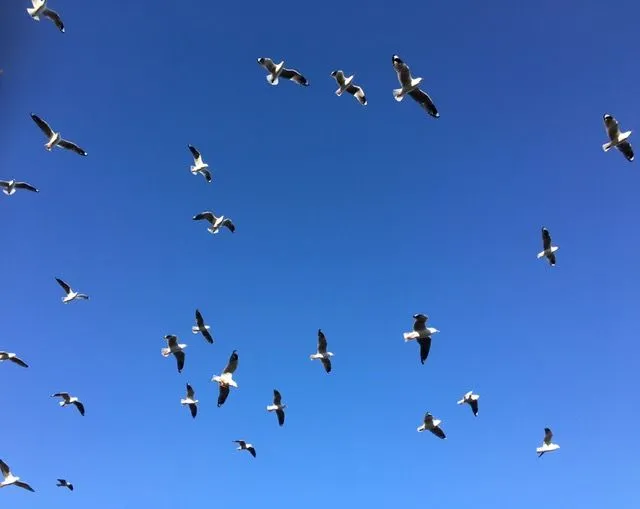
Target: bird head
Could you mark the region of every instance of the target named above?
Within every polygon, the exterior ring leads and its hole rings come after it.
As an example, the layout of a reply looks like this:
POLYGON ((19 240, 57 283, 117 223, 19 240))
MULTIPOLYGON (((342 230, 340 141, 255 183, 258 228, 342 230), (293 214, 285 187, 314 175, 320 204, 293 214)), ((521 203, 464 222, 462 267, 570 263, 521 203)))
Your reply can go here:
POLYGON ((612 115, 608 114, 604 114, 604 116, 603 117, 605 121, 608 120, 609 120, 613 118, 612 115))
POLYGON ((395 53, 392 57, 392 61, 393 63, 397 63, 399 64, 403 63, 402 59, 397 55, 395 53))
POLYGON ((257 62, 261 65, 263 65, 265 61, 265 58, 263 57, 261 57, 257 59, 257 62))
POLYGON ((335 71, 331 72, 331 76, 333 77, 337 77, 336 76, 338 72, 337 70, 333 70, 335 71))

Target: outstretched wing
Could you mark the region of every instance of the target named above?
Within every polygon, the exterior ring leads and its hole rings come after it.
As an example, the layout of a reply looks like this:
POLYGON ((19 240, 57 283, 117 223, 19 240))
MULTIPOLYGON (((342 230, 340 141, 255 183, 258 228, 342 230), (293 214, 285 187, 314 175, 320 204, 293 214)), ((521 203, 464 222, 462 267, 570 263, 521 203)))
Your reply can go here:
POLYGON ((197 148, 192 145, 189 144, 188 147, 195 161, 196 161, 201 158, 201 155, 197 148))
POLYGON ((53 394, 52 397, 60 397, 66 400, 70 397, 69 393, 65 392, 60 392, 53 394))
POLYGON ((19 487, 32 492, 35 492, 35 490, 28 484, 24 482, 20 481, 16 481, 14 484, 19 487))
POLYGON ((258 63, 270 73, 273 73, 275 70, 275 65, 272 59, 267 57, 261 57, 257 59, 258 63))
POLYGON ((251 446, 252 447, 247 447, 247 449, 251 455, 255 458, 256 457, 256 453, 255 448, 251 446))
POLYGON ((338 85, 341 87, 344 85, 345 81, 345 76, 343 71, 341 70, 337 70, 332 72, 332 75, 335 79, 338 85))
POLYGON ((321 329, 318 329, 318 334, 317 349, 318 353, 324 354, 327 350, 327 341, 325 336, 321 329))
POLYGON ((85 414, 85 410, 84 406, 81 402, 77 401, 75 401, 74 404, 77 408, 81 415, 84 416, 85 414))
POLYGON ((230 387, 226 384, 219 384, 219 394, 217 402, 217 406, 220 407, 224 404, 230 392, 230 387))
POLYGON ((553 438, 553 434, 550 428, 546 427, 544 430, 545 432, 544 443, 547 445, 551 444, 552 438, 553 438))
POLYGON ((628 141, 624 141, 617 146, 618 150, 624 155, 626 159, 630 162, 634 160, 634 153, 631 145, 628 141))
POLYGON ((31 117, 33 120, 47 137, 47 138, 51 138, 52 137, 54 133, 52 129, 47 122, 42 119, 38 116, 32 113, 31 112, 31 117))
POLYGON ((205 177, 205 178, 208 183, 212 182, 212 178, 211 173, 208 169, 202 169, 198 171, 205 177))
POLYGON ((23 189, 34 192, 38 192, 38 189, 31 185, 25 182, 18 182, 15 184, 15 188, 22 189, 23 189))
POLYGON ((64 25, 58 13, 47 8, 42 12, 42 15, 48 18, 53 21, 57 28, 63 33, 64 33, 64 25))
POLYGON ((222 373, 226 373, 233 374, 237 368, 238 362, 238 355, 236 351, 234 350, 231 355, 227 364, 222 373))
POLYGON ((215 221, 215 217, 213 213, 208 211, 207 211, 196 214, 193 218, 193 220, 205 220, 211 223, 212 225, 215 221))
POLYGON ((187 398, 192 399, 194 398, 194 391, 192 387, 189 383, 186 384, 187 392, 187 398))
POLYGON ((420 347, 420 356, 421 364, 424 364, 429 354, 431 345, 431 336, 424 338, 418 338, 417 341, 420 347))
POLYGON ((284 410, 280 409, 279 409, 275 411, 277 412, 276 413, 280 427, 281 425, 282 427, 285 421, 285 415, 284 410))
POLYGON ((63 148, 70 150, 82 156, 87 156, 87 152, 74 143, 67 140, 61 139, 58 144, 63 148))
POLYGON ((64 281, 56 277, 57 278, 55 278, 58 283, 64 290, 67 294, 71 292, 71 287, 64 281))
POLYGON ((549 231, 545 228, 543 226, 542 231, 543 248, 545 251, 551 248, 551 237, 549 231))
POLYGON ((397 74, 398 80, 400 84, 404 87, 410 85, 412 79, 409 66, 401 59, 397 55, 393 55, 392 60, 393 66, 397 74))
POLYGON ((201 313, 197 308, 195 311, 195 316, 197 325, 200 329, 204 328, 205 324, 204 320, 201 313))
POLYGON ((26 368, 28 368, 28 365, 18 357, 17 357, 10 358, 11 361, 20 366, 26 368))
POLYGON ((305 86, 309 85, 308 81, 301 73, 294 69, 290 69, 284 68, 281 72, 280 76, 285 79, 288 79, 295 82, 300 85, 305 86))
POLYGON ((474 416, 477 416, 478 414, 478 401, 474 399, 472 399, 469 403, 473 412, 474 416))
POLYGON ((367 100, 364 92, 362 88, 358 86, 354 85, 350 85, 346 90, 349 94, 353 95, 360 103, 360 104, 365 105, 367 104, 367 100))
POLYGON ((325 359, 324 356, 321 360, 322 363, 326 372, 329 373, 331 372, 332 368, 331 362, 330 358, 326 357, 325 359))
POLYGON ((445 433, 443 431, 439 426, 436 426, 431 429, 431 432, 438 437, 442 439, 445 439, 446 437, 445 433))
POLYGON ((420 89, 415 89, 408 94, 426 110, 428 114, 435 118, 439 118, 439 113, 435 105, 430 97, 427 93, 420 89))
POLYGON ((235 232, 235 226, 231 220, 227 218, 222 221, 221 226, 225 226, 226 227, 233 233, 235 232))
POLYGON ((617 120, 612 116, 608 114, 604 116, 604 122, 607 133, 610 139, 613 140, 617 139, 619 131, 619 125, 617 120))
POLYGON ((185 355, 184 351, 173 352, 177 362, 177 367, 179 374, 183 370, 185 361, 185 355))
POLYGON ((281 396, 280 392, 276 389, 274 389, 273 394, 274 394, 273 399, 273 404, 276 405, 280 405, 281 403, 281 396))
POLYGON ((10 469, 8 465, 2 460, 0 458, 0 472, 2 473, 3 477, 7 477, 10 473, 10 469))

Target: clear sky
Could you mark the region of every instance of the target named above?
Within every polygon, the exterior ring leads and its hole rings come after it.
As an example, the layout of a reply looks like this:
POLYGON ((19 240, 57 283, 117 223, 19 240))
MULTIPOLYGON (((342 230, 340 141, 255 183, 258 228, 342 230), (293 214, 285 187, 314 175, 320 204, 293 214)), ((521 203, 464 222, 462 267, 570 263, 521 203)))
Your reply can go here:
POLYGON ((572 1, 367 3, 136 1, 105 3, 52 0, 67 26, 64 35, 48 20, 32 21, 25 11, 28 1, 0 1, 0 179, 21 179, 39 187, 41 193, 0 194, 2 350, 18 353, 31 367, 0 363, 1 458, 37 490, 34 494, 12 487, 0 491, 0 506, 13 509, 148 507, 437 507, 635 507, 639 477, 636 391, 638 380, 639 170, 616 151, 604 153, 603 113, 614 114, 640 151, 638 1, 572 1), (432 119, 410 99, 395 103, 391 90, 399 86, 390 59, 395 52, 405 60, 435 101, 442 118, 432 119), (427 364, 420 365, 417 344, 402 341, 419 311, 438 329, 427 364), (270 87, 256 59, 264 55, 301 71, 311 82, 307 89, 287 81, 270 87), (217 386, 209 378, 222 370, 233 348, 239 352, 238 385, 222 408, 216 408, 217 386), (86 159, 58 148, 48 153, 31 111, 88 151, 86 159), (370 103, 363 108, 350 96, 336 97, 333 69, 355 74, 370 103), (213 236, 191 216, 206 209, 232 218, 238 230, 213 236), (183 374, 159 353, 169 332, 188 344, 183 374), (326 334, 335 367, 329 376, 311 359, 319 326, 326 334), (215 173, 212 184, 190 174, 189 142, 199 148, 215 173), (556 268, 539 259, 541 226, 548 227, 559 250, 556 268), (196 306, 201 309, 217 340, 212 346, 190 332, 196 306), (442 421, 447 440, 416 431, 427 409, 442 421), (86 404, 85 418, 49 397, 56 391, 70 391, 86 404), (284 428, 265 409, 278 387, 288 408, 284 428), (92 299, 63 306, 56 275, 92 299), (535 452, 550 425, 561 450, 538 459, 535 452), (201 405, 195 421, 180 404, 189 381, 201 405), (455 402, 471 388, 481 395, 479 417, 455 402), (236 438, 254 443, 258 458, 234 451, 236 438), (59 476, 76 484, 73 494, 54 485, 59 476))

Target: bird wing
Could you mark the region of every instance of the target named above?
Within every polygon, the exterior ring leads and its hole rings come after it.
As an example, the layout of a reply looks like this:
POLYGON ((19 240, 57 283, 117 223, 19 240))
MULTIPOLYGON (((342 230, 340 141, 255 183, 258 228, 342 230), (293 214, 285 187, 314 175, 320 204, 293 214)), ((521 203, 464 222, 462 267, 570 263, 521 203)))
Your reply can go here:
POLYGON ((68 295, 71 291, 71 287, 64 281, 56 277, 57 278, 55 278, 58 283, 64 290, 68 295))
POLYGON ((345 81, 345 76, 342 70, 336 70, 335 73, 334 77, 339 86, 341 87, 344 85, 345 81))
POLYGON ((188 147, 193 157, 195 162, 199 161, 197 160, 200 159, 201 159, 201 155, 197 148, 192 145, 189 144, 188 147))
POLYGON ((32 113, 31 117, 38 126, 48 138, 52 137, 54 133, 49 124, 38 116, 32 113))
POLYGON ((189 407, 192 418, 195 418, 197 414, 198 408, 197 410, 197 405, 193 404, 189 404, 189 407))
POLYGON ((67 485, 67 481, 64 479, 57 479, 58 483, 60 483, 66 486, 67 485))
POLYGON ((273 73, 275 70, 275 65, 272 59, 267 57, 262 57, 262 58, 258 60, 261 66, 266 69, 269 73, 273 73), (262 60, 262 62, 259 61, 262 60))
POLYGON ((11 361, 20 366, 26 368, 28 368, 28 366, 24 361, 17 357, 12 357, 14 358, 10 358, 11 361))
POLYGON ((318 337, 317 352, 322 354, 326 353, 327 349, 327 341, 325 336, 321 329, 318 329, 318 337))
POLYGON ((52 395, 52 397, 60 397, 66 400, 69 399, 69 393, 65 392, 60 392, 52 395))
POLYGON ((548 259, 550 266, 555 266, 556 264, 556 257, 555 253, 551 253, 548 257, 548 259))
POLYGON ((281 403, 281 396, 280 392, 276 389, 274 389, 273 394, 274 394, 273 399, 273 404, 276 405, 280 405, 281 403))
POLYGON ((219 394, 217 402, 217 406, 220 407, 224 404, 230 392, 230 387, 226 384, 219 384, 219 394))
POLYGON ((58 144, 63 148, 70 150, 82 156, 86 156, 87 152, 74 143, 70 141, 62 139, 61 139, 58 144))
POLYGON ((42 12, 42 15, 48 18, 53 21, 57 28, 62 32, 64 32, 64 25, 58 13, 54 11, 47 8, 42 12))
POLYGON ((436 426, 431 429, 431 432, 438 437, 442 439, 445 439, 446 437, 445 433, 443 431, 439 426, 436 426))
POLYGON ((10 473, 10 469, 8 465, 2 460, 0 458, 0 470, 4 478, 6 478, 10 473))
POLYGON ((472 399, 469 403, 473 412, 473 414, 477 416, 478 412, 478 401, 474 399, 472 399))
POLYGON ((395 54, 392 60, 393 66, 397 74, 399 82, 403 87, 411 84, 412 77, 411 75, 409 66, 402 60, 397 56, 395 54))
POLYGON ((332 367, 330 358, 326 357, 328 358, 322 358, 321 361, 324 367, 326 372, 329 373, 331 372, 332 367))
POLYGON ((631 145, 628 141, 624 141, 617 146, 618 150, 623 154, 628 161, 633 161, 634 157, 634 153, 631 145))
POLYGON ((255 458, 256 456, 256 452, 254 447, 252 446, 248 447, 247 448, 247 449, 251 455, 255 458))
POLYGON ((551 245, 551 237, 549 232, 546 228, 542 228, 543 249, 546 250, 550 249, 551 245))
POLYGON ((187 394, 187 398, 193 399, 194 397, 194 391, 192 387, 189 383, 186 384, 187 394))
MULTIPOLYGON (((15 188, 28 190, 34 192, 38 192, 38 189, 29 184, 25 182, 18 182, 16 183, 15 184, 15 188)), ((0 185, 2 185, 1 181, 0 185)))
POLYGON ((238 356, 236 352, 234 351, 231 355, 228 362, 223 371, 223 373, 228 373, 230 374, 234 373, 237 368, 238 362, 238 356))
POLYGON ((283 68, 280 74, 282 78, 291 80, 303 86, 307 86, 309 85, 308 81, 301 73, 294 69, 283 68))
POLYGON ((280 409, 276 410, 276 413, 278 420, 280 426, 283 426, 285 421, 285 414, 284 410, 280 409))
POLYGON ((421 364, 424 364, 427 359, 431 346, 431 336, 424 338, 418 338, 417 341, 420 346, 420 356, 421 364))
POLYGON ((173 352, 176 359, 178 372, 180 373, 184 367, 185 359, 185 353, 182 351, 173 352))
POLYGON ((81 402, 77 401, 75 401, 74 404, 77 408, 82 416, 86 415, 85 414, 85 410, 84 406, 81 402))
POLYGON ((553 436, 553 434, 550 428, 546 428, 544 429, 545 433, 544 442, 547 446, 548 445, 551 443, 553 436))
MULTIPOLYGON (((9 187, 9 183, 8 181, 4 181, 0 180, 0 187, 7 188, 9 187)), ((17 184, 16 185, 17 187, 17 184)))
POLYGON ((207 169, 202 169, 198 171, 205 177, 206 181, 210 183, 212 180, 211 172, 207 169))
POLYGON ((204 328, 205 324, 204 320, 201 313, 197 308, 195 311, 195 313, 196 323, 199 329, 200 327, 200 329, 204 328))
POLYGON ((425 109, 430 116, 437 118, 439 117, 439 113, 435 105, 430 97, 427 93, 420 89, 415 89, 408 94, 425 109))
POLYGON ((233 442, 238 444, 241 447, 245 447, 246 445, 246 441, 242 440, 234 440, 233 442))
POLYGON ((193 217, 193 220, 206 220, 212 224, 214 223, 216 218, 214 214, 212 212, 206 211, 198 214, 193 217))
POLYGON ((35 490, 28 484, 24 482, 20 481, 16 481, 14 484, 19 487, 27 490, 33 492, 35 492, 35 490))
POLYGON ((228 218, 227 218, 223 220, 220 226, 224 226, 228 228, 232 233, 235 232, 235 226, 232 221, 228 218))
POLYGON ((619 126, 618 122, 615 118, 611 116, 604 117, 604 122, 607 133, 610 139, 613 140, 617 138, 619 131, 619 126))
POLYGON ((351 86, 347 87, 346 91, 355 97, 356 97, 359 102, 364 105, 367 103, 366 97, 362 87, 354 85, 349 85, 351 86))

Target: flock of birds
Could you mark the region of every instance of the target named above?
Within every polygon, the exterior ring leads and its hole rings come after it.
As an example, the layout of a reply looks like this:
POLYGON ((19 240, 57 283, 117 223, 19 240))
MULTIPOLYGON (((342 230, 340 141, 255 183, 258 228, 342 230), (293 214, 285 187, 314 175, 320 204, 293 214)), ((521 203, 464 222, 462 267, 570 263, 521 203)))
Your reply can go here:
MULTIPOLYGON (((392 64, 401 87, 393 90, 393 98, 400 103, 407 95, 413 99, 432 117, 439 118, 440 114, 430 96, 420 88, 422 77, 414 78, 407 64, 397 55, 393 55, 392 64)), ((430 352, 432 337, 440 330, 427 326, 428 317, 424 314, 414 314, 413 331, 404 333, 404 340, 418 342, 420 361, 424 364, 430 352)), ((615 147, 631 162, 634 158, 633 150, 628 139, 632 131, 621 132, 618 122, 611 114, 604 114, 603 121, 609 140, 601 148, 606 152, 615 147)), ((281 77, 302 86, 309 86, 307 78, 297 70, 284 67, 284 60, 276 64, 271 58, 261 57, 256 60, 268 73, 266 77, 269 84, 277 86, 281 77)), ((218 384, 219 391, 217 406, 222 407, 229 396, 231 387, 238 389, 234 376, 238 366, 238 352, 233 350, 226 365, 220 374, 212 376, 211 381, 218 384)), ((56 146, 86 157, 88 153, 74 142, 65 139, 42 118, 32 113, 31 118, 44 134, 47 140, 45 147, 49 152, 56 146)), ((346 76, 342 70, 334 70, 331 75, 339 85, 335 95, 341 96, 345 92, 351 95, 363 106, 368 105, 364 89, 354 83, 354 75, 346 76)), ((163 357, 175 357, 178 373, 182 372, 185 362, 185 349, 187 345, 179 342, 178 335, 168 334, 164 336, 168 346, 160 350, 163 357)), ((32 0, 32 7, 27 9, 27 13, 37 22, 42 16, 51 20, 61 32, 65 31, 63 22, 59 14, 47 7, 47 0, 32 0)), ((217 217, 212 211, 204 211, 193 216, 194 221, 204 220, 209 223, 208 232, 216 235, 223 226, 233 233, 236 228, 232 220, 222 215, 217 217)), ((320 360, 327 374, 332 372, 331 358, 335 355, 327 349, 327 339, 322 330, 318 328, 316 352, 310 355, 310 360, 320 360)), ((202 175, 209 184, 213 180, 211 170, 196 147, 188 144, 194 163, 190 168, 192 175, 202 175)), ((536 258, 546 258, 551 266, 555 266, 558 246, 554 246, 548 228, 542 227, 542 250, 536 258)), ((32 487, 13 474, 7 463, 0 459, 0 469, 3 478, 0 488, 13 485, 34 492, 32 487)), ((426 412, 421 425, 417 428, 418 432, 429 431, 441 439, 446 439, 446 435, 440 425, 442 421, 434 417, 430 412, 426 412)), ((214 343, 210 325, 207 325, 200 310, 196 309, 192 333, 201 335, 208 344, 214 343)), ((275 412, 279 426, 284 426, 286 405, 282 403, 282 394, 274 388, 272 403, 265 408, 269 412, 275 412)), ((38 193, 37 188, 27 182, 13 180, 0 180, 4 194, 11 196, 19 189, 38 193)), ((64 280, 55 278, 65 294, 61 301, 66 304, 78 300, 88 300, 90 296, 76 291, 64 280)), ((83 417, 86 409, 79 398, 67 392, 57 392, 51 396, 61 398, 58 404, 62 407, 73 405, 83 417)), ((185 397, 180 400, 180 405, 188 407, 193 418, 197 416, 198 404, 193 387, 187 382, 185 397)), ((553 434, 550 428, 545 427, 542 445, 536 448, 538 456, 557 450, 560 446, 552 442, 553 434)), ((480 396, 469 391, 456 403, 469 405, 475 417, 479 414, 478 401, 480 396)), ((8 361, 27 369, 29 365, 14 353, 0 351, 0 362, 8 361)), ((244 440, 235 440, 238 450, 247 450, 255 459, 257 451, 252 444, 244 440)), ((74 490, 74 485, 64 479, 58 479, 56 486, 74 490)))

